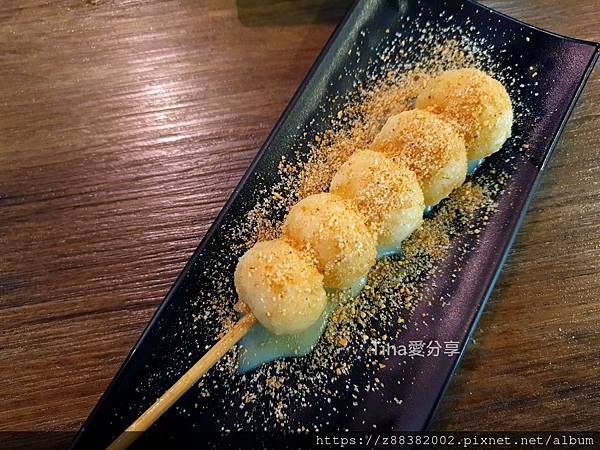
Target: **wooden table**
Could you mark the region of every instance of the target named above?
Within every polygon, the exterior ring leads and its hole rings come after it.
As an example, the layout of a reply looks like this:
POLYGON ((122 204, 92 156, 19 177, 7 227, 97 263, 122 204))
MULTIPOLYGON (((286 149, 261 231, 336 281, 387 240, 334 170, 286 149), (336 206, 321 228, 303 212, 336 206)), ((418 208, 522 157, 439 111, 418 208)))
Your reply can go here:
MULTIPOLYGON (((54 0, 3 0, 0 4, 0 326, 0 430, 77 429, 96 402, 193 250, 219 211, 347 7, 350 0, 298 0, 294 2, 259 0, 54 0)), ((435 428, 446 430, 600 429, 600 92, 600 71, 594 72, 556 152, 467 355, 440 410, 435 428)), ((526 21, 562 33, 600 42, 600 0, 493 0, 484 3, 526 21)))

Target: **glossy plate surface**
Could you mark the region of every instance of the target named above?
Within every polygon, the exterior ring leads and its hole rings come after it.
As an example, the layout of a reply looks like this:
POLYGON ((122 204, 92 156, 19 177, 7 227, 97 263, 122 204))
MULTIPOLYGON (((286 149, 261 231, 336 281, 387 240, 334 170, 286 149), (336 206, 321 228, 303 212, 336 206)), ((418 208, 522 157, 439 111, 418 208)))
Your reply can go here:
MULTIPOLYGON (((203 240, 78 435, 74 448, 81 449, 103 448, 202 355, 206 346, 213 342, 218 330, 197 325, 196 315, 205 308, 216 278, 230 280, 236 257, 230 250, 229 230, 255 203, 258 189, 275 181, 274 174, 280 158, 300 141, 325 127, 327 114, 334 108, 326 99, 351 90, 354 79, 343 74, 351 73, 360 80, 371 66, 374 49, 392 33, 408 39, 411 35, 410 21, 439 30, 440 38, 451 38, 448 26, 468 27, 498 51, 497 60, 523 79, 532 69, 537 72, 535 88, 520 90, 522 112, 527 112, 528 119, 515 126, 514 135, 529 148, 507 162, 507 152, 515 151, 513 141, 478 170, 483 174, 491 165, 504 166, 512 174, 497 200, 497 210, 482 233, 474 249, 461 259, 461 275, 456 279, 450 277, 450 268, 459 258, 451 253, 439 266, 440 275, 413 314, 418 317, 423 312, 442 319, 430 324, 426 331, 410 325, 398 338, 397 345, 413 340, 455 341, 459 351, 453 356, 430 358, 390 357, 386 368, 379 375, 387 389, 361 394, 356 401, 344 390, 330 403, 325 396, 315 395, 308 405, 289 416, 289 429, 328 416, 324 430, 388 430, 417 431, 426 429, 463 352, 492 288, 547 161, 598 55, 598 45, 546 33, 469 1, 449 0, 369 0, 355 3, 335 32, 227 204, 203 240), (452 299, 447 305, 434 301, 443 295, 452 299), (403 399, 399 402, 382 402, 391 398, 403 399), (398 384, 397 379, 409 381, 398 384)), ((147 433, 136 444, 135 448, 146 448, 162 439, 197 431, 217 432, 223 428, 258 429, 259 424, 270 429, 276 426, 263 411, 273 407, 266 401, 253 404, 250 422, 245 410, 232 408, 224 418, 222 400, 230 397, 236 405, 242 393, 228 391, 225 384, 205 398, 194 388, 147 433)), ((353 382, 359 385, 367 383, 372 375, 352 371, 353 382)), ((457 246, 469 236, 458 236, 455 241, 457 246)))

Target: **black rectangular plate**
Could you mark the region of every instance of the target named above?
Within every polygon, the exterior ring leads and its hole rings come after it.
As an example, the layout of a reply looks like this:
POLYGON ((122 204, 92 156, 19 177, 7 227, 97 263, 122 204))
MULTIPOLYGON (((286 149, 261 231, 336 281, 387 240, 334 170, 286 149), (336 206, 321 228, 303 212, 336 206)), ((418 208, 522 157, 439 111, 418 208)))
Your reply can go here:
MULTIPOLYGON (((352 408, 350 397, 342 394, 331 403, 316 395, 310 406, 290 419, 292 425, 312 422, 327 412, 330 418, 324 430, 386 430, 419 431, 426 429, 456 367, 492 289, 545 166, 598 55, 598 45, 559 36, 530 26, 467 0, 368 0, 355 3, 336 30, 228 202, 204 238, 77 436, 73 449, 103 448, 202 355, 207 344, 214 341, 216 330, 194 327, 194 315, 203 309, 203 295, 209 295, 217 266, 222 279, 229 279, 235 263, 235 254, 227 260, 229 241, 225 233, 255 205, 257 188, 274 182, 277 164, 295 143, 325 126, 327 114, 320 106, 333 107, 326 98, 352 90, 353 78, 340 75, 351 73, 359 80, 365 77, 373 50, 388 32, 410 35, 407 17, 416 23, 429 23, 441 33, 449 33, 448 25, 468 26, 498 49, 499 62, 523 77, 532 66, 539 72, 536 89, 521 90, 521 108, 528 113, 529 120, 515 126, 514 134, 529 145, 529 150, 511 161, 511 176, 506 187, 497 199, 498 207, 475 248, 462 262, 462 275, 451 284, 443 277, 427 295, 434 299, 448 292, 454 300, 444 307, 439 302, 427 307, 428 313, 443 318, 428 328, 428 336, 440 341, 458 341, 460 353, 452 357, 407 359, 403 364, 391 364, 381 375, 385 381, 404 379, 410 381, 402 384, 390 383, 384 391, 372 392, 360 397, 358 407, 352 408), (383 402, 382 397, 403 399, 402 404, 383 402)), ((213 392, 210 398, 201 398, 193 388, 138 441, 136 448, 147 448, 159 439, 196 432, 219 432, 222 426, 231 427, 243 420, 232 411, 227 418, 220 417, 221 409, 210 404, 208 410, 196 411, 194 404, 230 394, 221 389, 213 392)), ((421 331, 411 326, 400 336, 403 341, 426 339, 421 331)), ((502 165, 506 155, 502 151, 490 161, 502 165)), ((255 405, 255 420, 263 420, 259 410, 269 405, 255 405)), ((356 384, 365 383, 365 376, 352 372, 356 384)), ((416 307, 415 315, 419 315, 426 301, 416 307)), ((271 424, 264 418, 264 425, 270 430, 271 424)))

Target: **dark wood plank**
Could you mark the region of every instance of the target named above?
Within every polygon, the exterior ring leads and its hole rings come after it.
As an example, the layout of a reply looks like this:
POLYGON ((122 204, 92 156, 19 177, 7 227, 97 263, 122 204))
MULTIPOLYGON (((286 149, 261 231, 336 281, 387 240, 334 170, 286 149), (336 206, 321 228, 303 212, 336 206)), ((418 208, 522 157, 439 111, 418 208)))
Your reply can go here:
MULTIPOLYGON (((299 0, 295 2, 247 0, 218 1, 6 0, 0 6, 0 299, 0 379, 2 383, 0 430, 76 429, 84 420, 184 264, 225 201, 350 2, 346 0, 299 0)), ((532 208, 472 346, 434 425, 441 429, 590 429, 597 425, 596 413, 600 408, 600 187, 599 180, 600 77, 595 73, 571 121, 532 208)), ((584 0, 556 1, 494 0, 485 3, 537 25, 582 38, 600 40, 600 2, 584 0)))

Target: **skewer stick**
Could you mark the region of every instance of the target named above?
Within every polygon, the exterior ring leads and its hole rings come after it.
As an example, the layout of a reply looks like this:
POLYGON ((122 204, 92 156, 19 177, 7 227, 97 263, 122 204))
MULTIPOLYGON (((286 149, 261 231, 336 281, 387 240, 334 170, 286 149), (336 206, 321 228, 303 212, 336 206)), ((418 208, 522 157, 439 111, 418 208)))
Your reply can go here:
POLYGON ((252 313, 248 313, 238 321, 228 333, 224 336, 174 384, 159 398, 110 445, 106 450, 125 450, 146 430, 160 417, 211 368, 251 329, 256 322, 256 318, 252 313))

